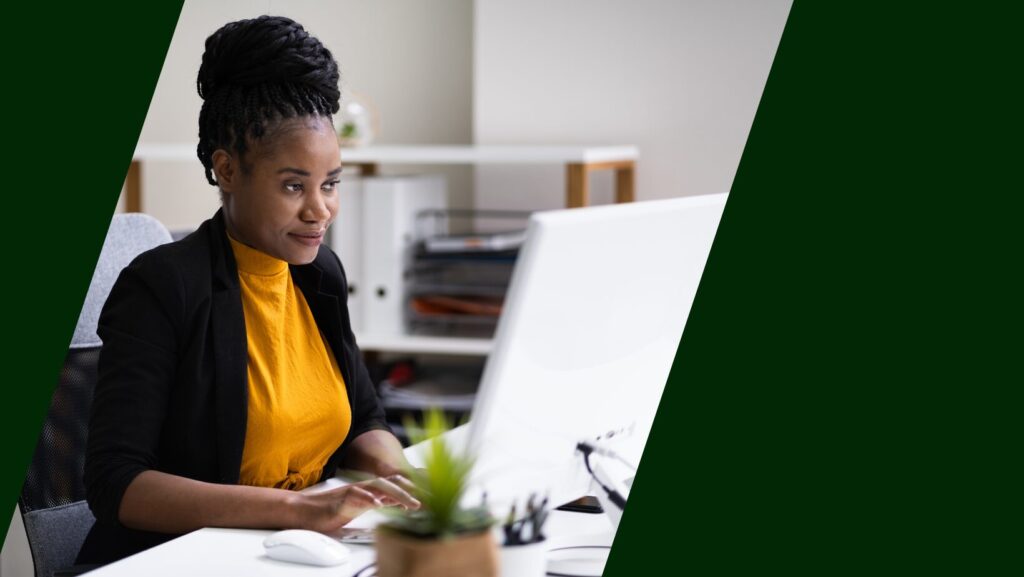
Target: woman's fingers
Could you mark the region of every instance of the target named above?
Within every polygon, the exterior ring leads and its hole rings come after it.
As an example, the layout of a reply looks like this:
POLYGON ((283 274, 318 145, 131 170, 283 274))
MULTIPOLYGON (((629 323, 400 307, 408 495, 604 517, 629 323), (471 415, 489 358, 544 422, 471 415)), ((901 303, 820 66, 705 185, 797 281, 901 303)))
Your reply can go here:
POLYGON ((396 504, 411 509, 418 509, 421 503, 404 488, 397 483, 392 481, 388 478, 378 478, 357 484, 383 499, 390 499, 396 504))
POLYGON ((349 490, 344 492, 341 503, 341 514, 350 520, 355 517, 371 509, 384 506, 384 503, 372 492, 356 485, 344 488, 349 490))
POLYGON ((318 493, 307 494, 298 496, 299 510, 301 517, 298 523, 298 527, 324 532, 329 532, 347 524, 355 518, 372 509, 384 506, 383 502, 376 493, 358 485, 350 485, 318 493))
POLYGON ((411 494, 416 488, 409 480, 400 475, 393 475, 386 478, 377 478, 332 489, 315 495, 326 501, 333 501, 339 508, 339 514, 343 517, 347 517, 346 523, 353 518, 373 508, 397 506, 412 510, 419 509, 422 504, 411 494))
POLYGON ((384 478, 398 486, 410 494, 414 493, 417 487, 405 476, 397 474, 386 477, 384 478))
POLYGON ((306 527, 321 531, 332 531, 347 524, 355 518, 372 509, 388 506, 399 506, 411 510, 419 509, 421 504, 411 493, 415 486, 399 474, 386 478, 378 478, 303 496, 303 501, 313 508, 308 510, 308 521, 301 523, 306 527))

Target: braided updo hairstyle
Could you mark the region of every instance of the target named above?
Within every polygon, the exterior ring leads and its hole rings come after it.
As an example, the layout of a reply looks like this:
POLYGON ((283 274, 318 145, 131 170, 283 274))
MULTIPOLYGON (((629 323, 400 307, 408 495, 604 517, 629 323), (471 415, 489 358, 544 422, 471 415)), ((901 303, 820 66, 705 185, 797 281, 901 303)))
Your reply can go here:
POLYGON ((228 23, 207 38, 197 81, 198 93, 204 101, 200 114, 197 154, 204 166, 207 180, 212 185, 217 185, 213 172, 212 154, 218 149, 233 151, 241 157, 247 152, 247 140, 259 140, 275 122, 290 118, 308 116, 331 116, 339 110, 338 66, 330 51, 299 24, 286 17, 262 16, 257 18, 228 23))

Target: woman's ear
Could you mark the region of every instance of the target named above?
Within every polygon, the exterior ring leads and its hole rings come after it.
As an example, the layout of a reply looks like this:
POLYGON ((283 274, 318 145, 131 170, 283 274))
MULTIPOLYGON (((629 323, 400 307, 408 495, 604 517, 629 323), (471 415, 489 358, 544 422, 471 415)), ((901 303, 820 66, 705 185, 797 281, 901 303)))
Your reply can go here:
POLYGON ((220 189, 225 193, 231 193, 237 186, 241 172, 241 168, 238 161, 234 156, 223 149, 218 149, 212 154, 212 158, 213 171, 220 189))

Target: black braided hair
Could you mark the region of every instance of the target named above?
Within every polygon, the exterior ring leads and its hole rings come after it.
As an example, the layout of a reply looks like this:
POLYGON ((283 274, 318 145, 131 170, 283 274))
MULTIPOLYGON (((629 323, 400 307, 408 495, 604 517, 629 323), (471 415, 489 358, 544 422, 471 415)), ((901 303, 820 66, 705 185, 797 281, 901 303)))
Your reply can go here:
POLYGON ((197 154, 204 166, 208 183, 218 185, 213 175, 212 156, 217 148, 232 151, 243 157, 247 150, 247 140, 255 141, 263 137, 269 127, 284 119, 307 116, 331 116, 339 110, 338 66, 330 51, 300 25, 289 18, 276 16, 263 16, 256 18, 228 23, 208 37, 197 80, 198 93, 204 101, 200 114, 197 154))

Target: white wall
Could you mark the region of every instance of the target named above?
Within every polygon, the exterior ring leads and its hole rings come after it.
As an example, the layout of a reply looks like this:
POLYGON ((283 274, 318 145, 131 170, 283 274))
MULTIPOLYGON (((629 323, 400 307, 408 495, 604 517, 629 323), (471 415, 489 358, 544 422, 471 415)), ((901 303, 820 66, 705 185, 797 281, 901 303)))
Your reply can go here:
MULTIPOLYGON (((206 37, 226 22, 268 13, 288 16, 303 24, 333 52, 341 69, 343 90, 351 90, 371 100, 379 110, 381 119, 377 143, 430 143, 463 144, 472 140, 472 0, 432 0, 426 3, 403 0, 292 0, 275 2, 186 0, 140 138, 140 143, 196 142, 201 101, 194 86, 206 37)), ((164 222, 170 229, 194 227, 213 213, 219 204, 215 188, 206 183, 201 164, 198 160, 188 163, 146 163, 142 179, 144 210, 164 222)), ((465 205, 471 202, 472 171, 464 166, 443 169, 448 178, 452 204, 465 205)), ((386 171, 401 171, 407 167, 387 166, 386 171)))
MULTIPOLYGON (((729 190, 789 10, 790 0, 557 0, 430 0, 296 0, 273 2, 186 0, 142 134, 141 142, 195 142, 200 101, 195 92, 195 80, 206 36, 227 21, 267 13, 285 14, 301 22, 333 51, 342 69, 343 86, 373 99, 382 114, 378 143, 585 144, 637 144, 642 152, 637 175, 638 198, 649 199, 729 190)), ((448 167, 440 170, 450 178, 451 205, 490 208, 542 209, 563 206, 565 172, 558 166, 478 168, 448 167)), ((217 209, 217 195, 195 163, 149 163, 143 173, 144 208, 173 229, 193 227, 217 209)), ((612 176, 600 172, 591 182, 594 203, 610 202, 612 176)), ((388 173, 423 168, 386 166, 388 173)))
MULTIPOLYGON (((729 191, 790 8, 791 0, 516 0, 477 0, 475 4, 474 137, 477 144, 636 144, 640 149, 637 178, 638 200, 729 191)), ((543 209, 564 206, 565 175, 562 167, 489 167, 477 169, 476 206, 482 208, 543 209)), ((591 182, 593 204, 611 202, 611 174, 599 173, 591 182)))

